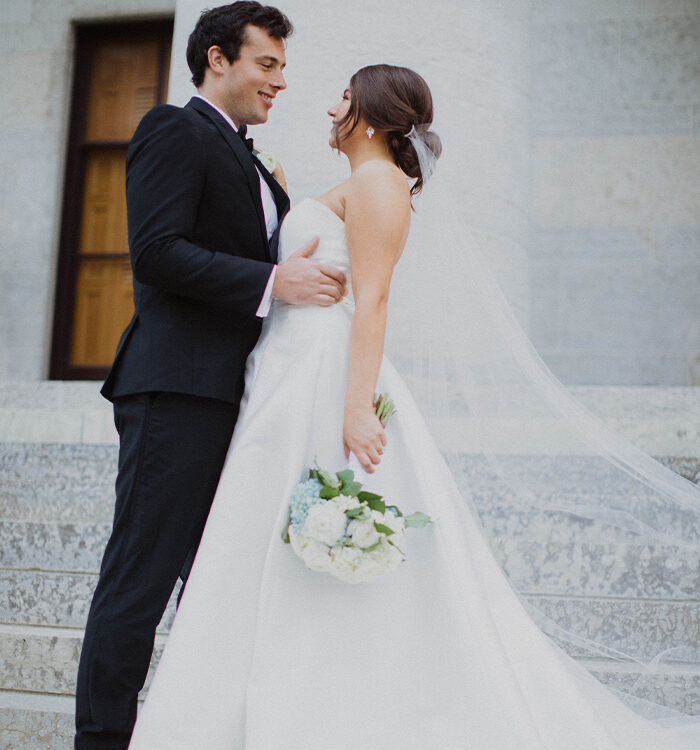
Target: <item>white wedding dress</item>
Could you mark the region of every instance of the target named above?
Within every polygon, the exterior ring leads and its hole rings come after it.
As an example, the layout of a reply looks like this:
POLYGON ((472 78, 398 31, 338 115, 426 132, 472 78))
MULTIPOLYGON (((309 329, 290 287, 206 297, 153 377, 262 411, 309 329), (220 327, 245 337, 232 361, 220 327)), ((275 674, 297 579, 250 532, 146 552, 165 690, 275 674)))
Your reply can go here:
MULTIPOLYGON (((390 393, 398 409, 387 428, 387 448, 368 486, 407 513, 420 509, 436 519, 430 526, 405 532, 406 562, 374 583, 351 585, 309 570, 281 538, 290 494, 314 461, 333 472, 345 467, 342 430, 352 306, 345 302, 331 307, 274 305, 246 367, 246 387, 239 418, 194 565, 161 661, 135 728, 130 750, 557 750, 696 750, 700 745, 699 727, 664 729, 640 717, 549 639, 528 615, 491 552, 478 523, 458 496, 456 485, 407 388, 388 360, 384 357, 376 390, 390 393)), ((307 198, 288 214, 281 232, 280 261, 317 234, 321 241, 314 257, 342 268, 350 278, 343 221, 321 202, 307 198)))

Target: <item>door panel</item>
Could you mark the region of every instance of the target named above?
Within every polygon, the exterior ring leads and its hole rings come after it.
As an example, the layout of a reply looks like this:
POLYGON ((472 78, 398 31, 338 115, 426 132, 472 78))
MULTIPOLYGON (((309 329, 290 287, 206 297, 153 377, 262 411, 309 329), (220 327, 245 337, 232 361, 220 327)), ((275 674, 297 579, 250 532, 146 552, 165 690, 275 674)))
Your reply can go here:
POLYGON ((74 93, 67 164, 51 368, 51 377, 61 379, 84 378, 102 379, 110 366, 120 337, 134 310, 127 232, 125 186, 125 159, 129 141, 143 114, 165 99, 173 21, 160 21, 78 27, 77 34, 74 93))
POLYGON ((71 358, 71 364, 83 367, 99 367, 113 358, 117 342, 133 314, 132 276, 129 259, 87 259, 81 261, 78 273, 71 358))

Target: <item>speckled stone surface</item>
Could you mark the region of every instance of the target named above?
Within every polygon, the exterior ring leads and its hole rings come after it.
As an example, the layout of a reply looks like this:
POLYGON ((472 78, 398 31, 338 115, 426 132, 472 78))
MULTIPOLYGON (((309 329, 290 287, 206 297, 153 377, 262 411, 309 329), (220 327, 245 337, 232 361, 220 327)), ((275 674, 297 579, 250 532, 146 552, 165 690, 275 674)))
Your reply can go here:
MULTIPOLYGON (((97 573, 72 573, 41 571, 13 570, 0 570, 0 623, 50 625, 81 628, 85 625, 94 587, 97 581, 97 573)), ((179 582, 174 590, 158 628, 159 632, 167 632, 174 616, 174 606, 179 586, 179 582)))
MULTIPOLYGON (((47 521, 112 522, 117 456, 116 446, 80 444, 0 443, 0 478, 2 489, 0 512, 3 519, 47 521)), ((541 474, 559 490, 558 500, 563 503, 580 501, 589 492, 614 492, 633 501, 639 495, 640 487, 612 468, 606 461, 580 457, 558 460, 540 456, 509 456, 505 465, 528 481, 541 474), (591 476, 597 477, 595 485, 586 485, 583 481, 591 476)), ((481 457, 467 454, 447 455, 447 459, 463 489, 473 494, 480 512, 498 504, 506 506, 512 493, 499 479, 481 457)), ((700 458, 662 457, 662 461, 679 474, 697 482, 700 475, 700 458)), ((685 521, 679 513, 676 522, 681 526, 685 521)))
MULTIPOLYGON (((47 635, 5 635, 0 641, 0 659, 3 675, 3 689, 10 690, 38 692, 61 695, 74 695, 76 678, 82 640, 82 634, 77 634, 73 637, 54 637, 48 628, 47 635)), ((142 693, 146 693, 164 646, 162 642, 155 645, 147 680, 142 693)))
MULTIPOLYGON (((700 653, 696 649, 700 641, 700 602, 651 602, 643 600, 604 598, 526 596, 526 607, 535 606, 558 625, 576 636, 588 639, 594 639, 602 634, 611 639, 613 648, 617 648, 642 661, 647 661, 660 652, 669 649, 677 649, 676 653, 668 653, 668 661, 691 662, 700 670, 700 653), (687 648, 688 644, 696 644, 695 654, 687 648)), ((553 639, 572 656, 584 658, 605 658, 603 654, 585 648, 550 634, 553 639)))
POLYGON ((0 708, 0 750, 72 750, 75 731, 75 720, 73 714, 58 713, 46 711, 38 711, 8 708, 0 708))
MULTIPOLYGON (((612 598, 528 594, 526 600, 543 609, 545 613, 561 626, 585 637, 593 637, 602 630, 608 634, 614 621, 615 625, 617 646, 642 658, 646 656, 649 649, 654 651, 700 640, 700 603, 612 598)), ((21 571, 0 571, 0 621, 22 625, 49 625, 80 628, 84 626, 96 577, 94 574, 75 574, 21 571)), ((158 629, 160 633, 168 633, 175 611, 176 587, 158 629)), ((565 648, 573 654, 586 655, 585 651, 566 644, 565 648)))
POLYGON ((114 485, 117 463, 117 449, 113 446, 60 444, 26 444, 0 443, 0 480, 3 484, 0 499, 0 511, 2 518, 41 521, 111 522, 114 508, 114 485))
MULTIPOLYGON (((0 442, 0 623, 7 623, 6 632, 0 632, 0 660, 4 687, 21 695, 54 695, 68 701, 73 692, 82 633, 103 550, 111 528, 118 448, 108 443, 0 442)), ((643 661, 658 652, 700 642, 700 602, 676 601, 700 590, 700 561, 694 550, 673 551, 662 544, 640 544, 635 534, 567 512, 554 513, 511 505, 508 489, 495 478, 491 469, 478 455, 447 456, 463 488, 473 493, 474 505, 495 555, 512 582, 525 591, 524 604, 543 610, 557 625, 584 638, 593 638, 602 631, 612 636, 614 645, 643 661)), ((542 456, 511 456, 506 461, 528 479, 542 473, 552 478, 564 498, 580 500, 588 492, 581 479, 592 468, 597 471, 596 483, 589 491, 627 493, 628 483, 617 481, 606 465, 577 456, 562 464, 542 456)), ((27 734, 27 748, 71 748, 72 717, 36 709, 3 708, 0 700, 0 750, 27 734)), ((686 712, 700 712, 696 656, 686 651, 677 655, 677 673, 653 675, 638 682, 637 694, 686 712)), ((629 687, 640 676, 629 663, 624 668, 603 659, 606 665, 593 673, 606 684, 629 687)), ((700 457, 664 457, 659 460, 692 482, 700 480, 700 457)), ((161 652, 175 612, 176 587, 158 630, 159 635, 143 697, 161 652)), ((584 661, 601 656, 553 635, 553 639, 569 654, 584 661)), ((45 391, 47 412, 53 398, 70 400, 69 409, 82 406, 74 390, 57 388, 52 394, 45 391)), ((677 529, 685 528, 682 513, 665 520, 677 529)), ((85 386, 82 407, 95 395, 85 386)))
MULTIPOLYGON (((609 496, 618 510, 632 510, 641 502, 647 504, 648 522, 684 538, 692 545, 700 541, 700 524, 695 515, 677 508, 669 512, 657 494, 604 459, 587 456, 569 456, 565 457, 508 455, 499 457, 498 472, 504 472, 507 481, 537 489, 542 481, 558 510, 550 512, 551 517, 559 519, 568 513, 575 514, 577 508, 585 508, 589 497, 609 496)), ((480 515, 511 511, 521 507, 514 504, 514 492, 492 467, 480 456, 464 454, 448 454, 446 458, 460 488, 467 497, 471 496, 480 515)), ((700 458, 664 458, 670 468, 687 478, 696 480, 700 470, 700 458)), ((597 520, 596 540, 633 540, 636 536, 631 532, 625 532, 597 520)), ((537 535, 542 540, 541 529, 537 535)))
MULTIPOLYGON (((660 545, 640 545, 612 542, 599 544, 580 533, 576 525, 564 519, 560 526, 554 526, 555 535, 545 528, 536 528, 526 537, 520 528, 517 535, 508 535, 501 530, 488 529, 493 552, 512 582, 519 588, 529 592, 576 595, 644 597, 649 599, 687 596, 700 589, 700 555, 692 549, 678 550, 660 545)), ((97 572, 111 527, 107 524, 43 523, 16 521, 0 521, 0 557, 3 568, 63 572, 70 575, 97 572)))
POLYGON ((75 572, 97 572, 112 526, 106 523, 92 524, 22 521, 0 521, 0 556, 1 566, 22 569, 35 568, 43 570, 59 570, 75 572))
POLYGON ((498 538, 492 540, 494 553, 511 580, 520 589, 541 593, 599 596, 641 597, 649 599, 687 597, 700 591, 700 553, 689 549, 679 551, 669 547, 646 545, 641 546, 615 543, 602 544, 567 542, 562 543, 537 540, 498 538))
POLYGON ((637 697, 648 700, 690 715, 700 715, 700 676, 689 674, 668 674, 646 675, 640 672, 625 673, 612 671, 604 672, 592 670, 591 673, 604 684, 610 687, 632 692, 637 697))

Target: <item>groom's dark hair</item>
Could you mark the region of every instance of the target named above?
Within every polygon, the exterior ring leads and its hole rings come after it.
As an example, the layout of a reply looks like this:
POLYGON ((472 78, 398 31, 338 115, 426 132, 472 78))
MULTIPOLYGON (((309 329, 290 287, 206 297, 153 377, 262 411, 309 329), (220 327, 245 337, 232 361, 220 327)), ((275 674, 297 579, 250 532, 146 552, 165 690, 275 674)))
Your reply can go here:
POLYGON ((249 24, 265 30, 274 39, 285 39, 293 33, 293 27, 287 16, 273 6, 264 6, 258 2, 242 0, 203 11, 195 27, 188 40, 186 55, 188 65, 193 75, 191 79, 196 88, 202 85, 208 64, 207 51, 212 46, 219 46, 229 63, 233 63, 239 56, 241 47, 245 39, 245 27, 249 24))

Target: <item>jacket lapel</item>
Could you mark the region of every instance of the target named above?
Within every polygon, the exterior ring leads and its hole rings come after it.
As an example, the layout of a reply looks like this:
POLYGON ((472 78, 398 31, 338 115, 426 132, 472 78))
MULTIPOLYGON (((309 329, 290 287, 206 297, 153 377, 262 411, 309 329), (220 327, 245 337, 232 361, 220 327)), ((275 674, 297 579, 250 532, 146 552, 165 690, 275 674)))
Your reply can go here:
POLYGON ((270 249, 267 237, 267 232, 261 198, 259 177, 250 153, 242 140, 225 119, 212 107, 206 102, 198 97, 192 97, 186 106, 194 108, 206 116, 212 121, 231 148, 245 174, 255 207, 266 253, 270 257, 270 249))
POLYGON ((284 218, 290 207, 290 201, 288 195, 277 181, 257 158, 253 156, 253 160, 258 168, 264 179, 271 189, 276 205, 278 217, 278 227, 269 239, 270 259, 273 262, 277 262, 278 254, 278 247, 280 227, 284 218))

